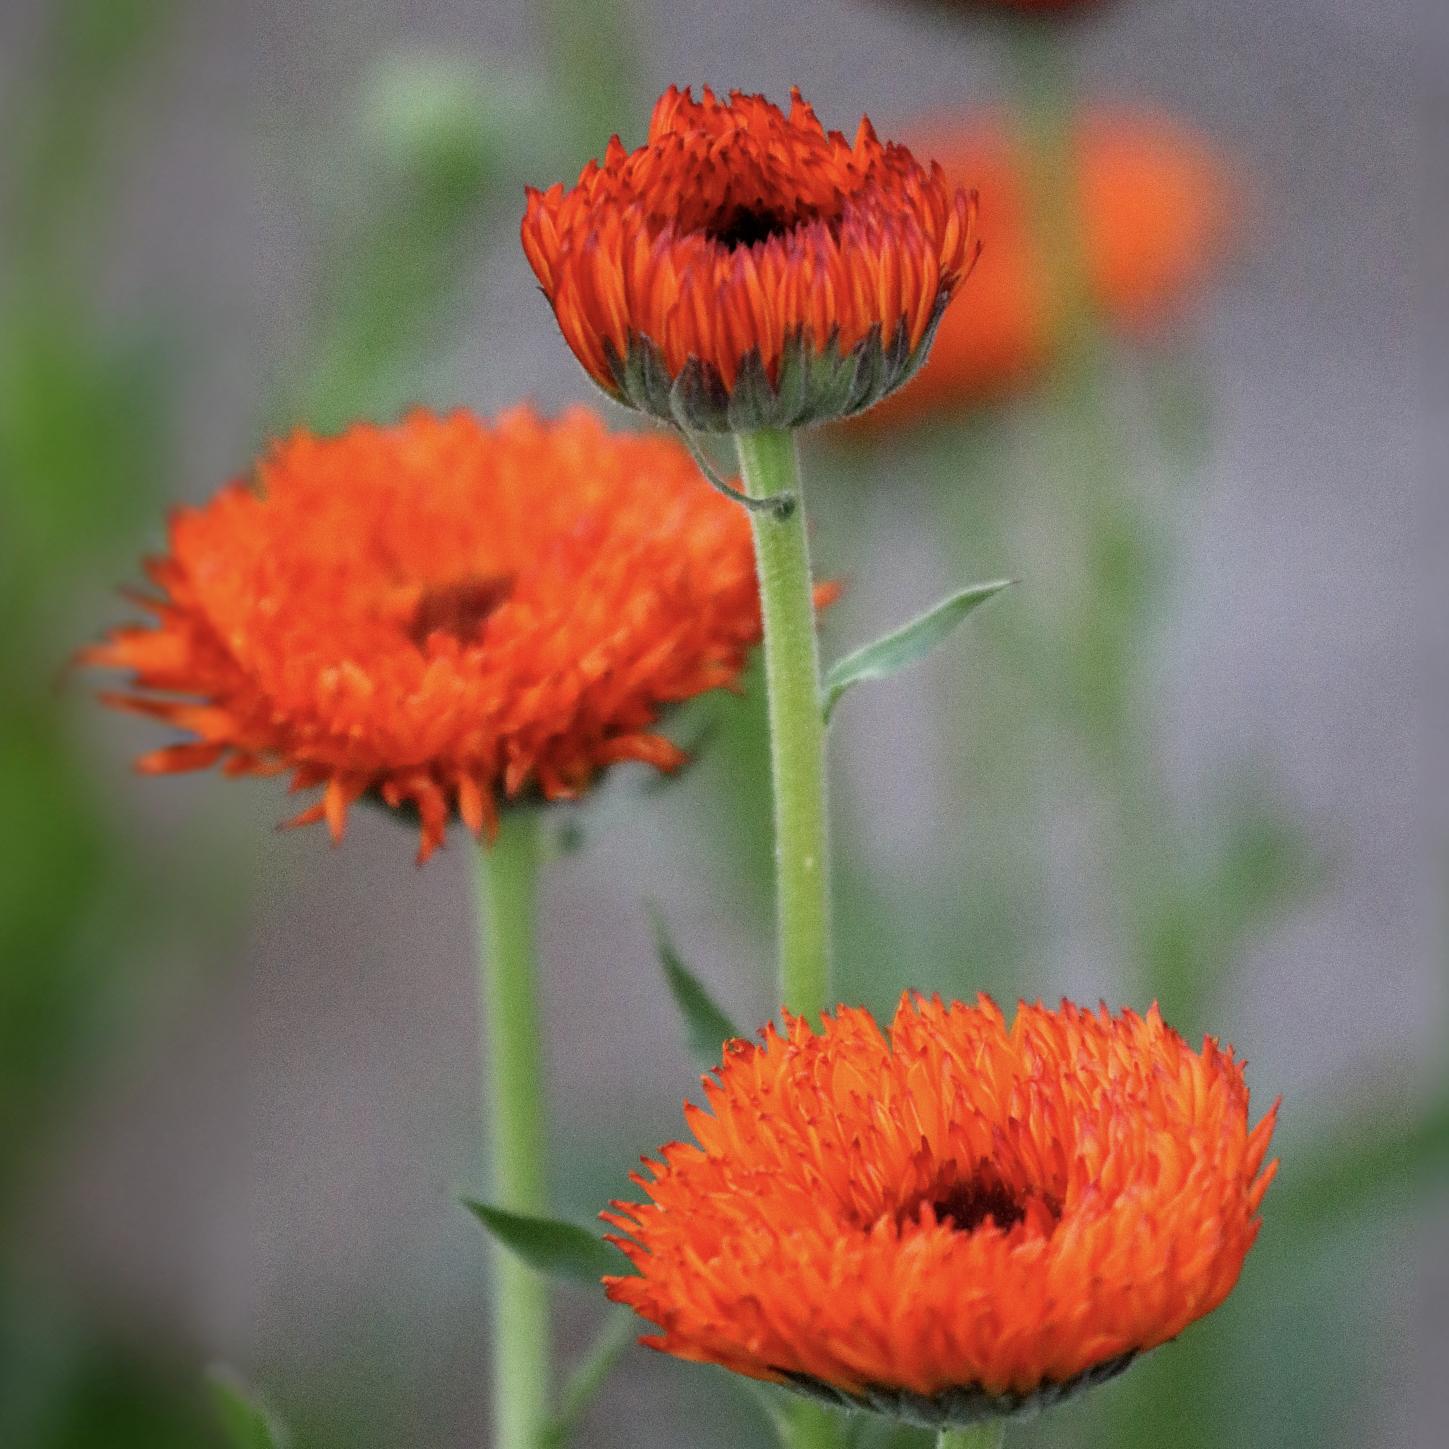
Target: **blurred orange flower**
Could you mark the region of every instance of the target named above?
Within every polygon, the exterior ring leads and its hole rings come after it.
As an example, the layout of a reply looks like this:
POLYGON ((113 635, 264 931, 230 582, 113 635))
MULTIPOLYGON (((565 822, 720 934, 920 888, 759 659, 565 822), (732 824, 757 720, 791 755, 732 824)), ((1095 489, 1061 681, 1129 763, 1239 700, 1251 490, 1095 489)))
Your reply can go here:
POLYGON ((729 1042, 722 1067, 704 1083, 708 1109, 685 1105, 696 1144, 673 1143, 634 1180, 652 1200, 606 1213, 638 1275, 605 1279, 608 1293, 660 1327, 648 1346, 936 1427, 1034 1406, 1110 1375, 1213 1309, 1230 1293, 1259 1227, 1258 1209, 1277 1164, 1264 1165, 1277 1107, 1250 1131, 1242 1065, 1210 1039, 1195 1052, 1158 1017, 1022 1005, 1010 1026, 987 997, 970 1006, 906 996, 886 1037, 865 1010, 840 1007, 817 1034, 787 1015, 784 1035, 768 1026, 759 1045, 729 1042))
POLYGON ((423 859, 441 842, 453 811, 476 833, 491 830, 500 801, 533 793, 549 799, 576 795, 605 765, 635 759, 667 771, 682 762, 680 749, 652 729, 663 706, 735 682, 761 627, 747 515, 702 485, 685 448, 669 438, 611 433, 584 408, 550 422, 521 407, 488 424, 469 415, 416 412, 393 427, 359 425, 330 440, 296 432, 204 507, 180 509, 171 520, 169 553, 147 564, 158 595, 139 597, 156 622, 122 628, 80 655, 85 663, 134 670, 133 691, 104 697, 113 705, 157 718, 195 737, 144 756, 137 767, 151 774, 223 764, 228 775, 292 772, 293 789, 324 787, 322 799, 290 823, 325 821, 340 840, 350 806, 364 795, 417 811, 423 859))
MULTIPOLYGON (((1179 309, 1223 253, 1237 198, 1226 166, 1206 142, 1183 127, 1158 117, 1099 111, 1086 113, 1077 124, 1078 185, 1084 236, 1082 246, 1095 303, 1108 322, 1127 330, 1148 330, 1179 309)), ((971 290, 970 305, 947 308, 929 360, 909 386, 868 417, 871 428, 953 411, 1021 389, 1044 371, 1054 354, 1051 276, 1031 231, 1022 150, 1002 120, 988 119, 931 126, 912 142, 919 154, 937 157, 954 178, 970 178, 981 194, 985 247, 971 290)))
POLYGON ((787 116, 762 97, 733 92, 727 101, 670 88, 655 106, 646 145, 629 154, 615 136, 601 163, 589 162, 575 187, 528 191, 522 243, 569 345, 596 383, 617 400, 688 428, 718 432, 792 426, 858 412, 900 385, 921 361, 941 311, 970 269, 976 251, 973 200, 897 145, 881 143, 863 118, 853 142, 824 128, 796 90, 787 116))

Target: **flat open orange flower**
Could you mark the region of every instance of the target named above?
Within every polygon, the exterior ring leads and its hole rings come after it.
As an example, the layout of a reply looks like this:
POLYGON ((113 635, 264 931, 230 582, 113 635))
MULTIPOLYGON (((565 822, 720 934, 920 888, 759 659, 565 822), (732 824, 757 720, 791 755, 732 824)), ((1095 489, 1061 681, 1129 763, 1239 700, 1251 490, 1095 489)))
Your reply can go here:
POLYGON ((671 770, 684 756, 653 728, 663 706, 736 681, 761 628, 749 522, 743 512, 703 487, 685 449, 668 438, 613 434, 583 408, 550 422, 521 407, 489 425, 463 412, 444 417, 417 411, 392 428, 360 425, 331 440, 297 432, 204 507, 180 509, 171 520, 169 553, 147 564, 159 596, 141 598, 156 622, 122 628, 80 656, 85 663, 134 670, 135 688, 107 702, 163 720, 195 737, 143 757, 138 767, 150 774, 223 765, 228 774, 293 773, 293 788, 325 787, 322 799, 292 823, 326 822, 340 839, 349 807, 363 795, 418 812, 423 858, 441 842, 454 811, 475 833, 490 829, 505 797, 573 797, 605 766, 630 759, 671 770))
MULTIPOLYGON (((1084 236, 1081 243, 1095 303, 1108 324, 1141 334, 1171 318, 1189 299, 1223 253, 1237 201, 1227 166, 1199 136, 1164 117, 1094 110, 1077 122, 1077 174, 1084 236)), ((918 152, 939 158, 951 176, 979 186, 989 242, 971 287, 970 304, 950 306, 940 324, 929 359, 909 386, 861 421, 863 426, 884 428, 1008 395, 1030 384, 1049 366, 1058 348, 1049 271, 1032 231, 1022 148, 999 118, 987 117, 926 126, 912 141, 918 152)))
POLYGON ((635 1179, 652 1200, 606 1213, 638 1275, 605 1279, 609 1294, 661 1328, 646 1345, 931 1426, 963 1423, 1050 1400, 1114 1373, 1219 1305, 1231 1290, 1258 1229, 1258 1208, 1277 1164, 1263 1167, 1277 1107, 1250 1131, 1242 1065, 1210 1039, 1195 1052, 1152 1011, 1145 1016, 1021 1005, 1011 1025, 987 997, 970 1006, 906 996, 886 1037, 866 1011, 841 1007, 818 1034, 788 1015, 784 1035, 767 1027, 760 1046, 733 1041, 705 1091, 709 1109, 684 1109, 698 1145, 673 1143, 635 1179))
POLYGON ((602 163, 589 162, 573 189, 529 190, 522 243, 569 345, 594 380, 617 400, 688 428, 716 431, 786 428, 861 411, 900 385, 921 362, 942 310, 969 270, 976 254, 973 199, 898 145, 881 143, 863 118, 853 142, 825 129, 796 91, 787 116, 762 97, 733 93, 727 101, 670 88, 655 106, 646 145, 630 153, 613 137, 602 163))

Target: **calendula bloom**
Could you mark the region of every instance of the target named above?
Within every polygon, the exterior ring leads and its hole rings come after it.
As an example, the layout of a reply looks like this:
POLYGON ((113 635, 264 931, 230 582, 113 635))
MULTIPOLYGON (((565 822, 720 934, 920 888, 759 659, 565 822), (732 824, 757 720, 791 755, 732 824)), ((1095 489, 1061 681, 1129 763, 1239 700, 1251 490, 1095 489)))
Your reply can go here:
POLYGON ((762 97, 733 92, 727 101, 671 87, 656 104, 645 145, 630 153, 613 137, 602 163, 589 162, 573 189, 529 190, 522 230, 523 246, 569 345, 592 378, 616 400, 693 430, 730 431, 793 427, 859 412, 901 385, 925 357, 937 320, 975 261, 974 199, 900 146, 881 142, 865 118, 852 142, 824 128, 796 90, 787 116, 762 97))
POLYGON ((356 425, 334 439, 296 432, 204 507, 180 509, 171 520, 168 552, 147 565, 156 594, 139 598, 155 622, 122 628, 80 656, 88 663, 134 671, 134 687, 107 702, 165 721, 193 738, 150 753, 137 763, 148 774, 221 766, 231 775, 291 772, 293 789, 323 788, 322 798, 290 823, 325 821, 339 840, 351 805, 364 796, 417 812, 423 859, 439 844, 454 812, 476 833, 490 831, 502 800, 575 796, 608 764, 634 759, 668 771, 682 762, 681 751, 653 728, 664 706, 736 681, 761 629, 749 524, 739 510, 704 488, 684 447, 667 437, 613 434, 583 408, 550 422, 521 407, 488 424, 470 415, 415 412, 393 427, 356 425))
POLYGON ((1049 1401, 1116 1372, 1224 1301, 1259 1228, 1258 1208, 1277 1164, 1263 1167, 1277 1107, 1250 1130, 1242 1065, 1210 1039, 1195 1052, 1152 1011, 1145 1016, 1021 1005, 1011 1025, 987 997, 972 1006, 906 996, 885 1035, 866 1011, 840 1007, 818 1034, 787 1014, 784 1034, 767 1027, 759 1045, 733 1041, 705 1091, 708 1107, 685 1106, 695 1143, 672 1143, 634 1179, 651 1200, 606 1213, 638 1274, 606 1279, 607 1293, 660 1327, 646 1345, 934 1427, 963 1423, 1049 1401))
MULTIPOLYGON (((1077 123, 1077 182, 1083 235, 1079 244, 1098 311, 1109 325, 1142 336, 1180 312, 1226 249, 1236 194, 1225 164, 1203 139, 1164 117, 1094 110, 1077 123)), ((917 148, 940 159, 954 178, 970 177, 980 188, 990 241, 972 284, 970 304, 950 307, 941 321, 929 361, 910 385, 862 422, 872 428, 955 410, 1021 390, 1044 372, 1058 349, 1050 272, 1030 220, 1024 149, 1001 120, 987 118, 931 126, 915 141, 917 148)))

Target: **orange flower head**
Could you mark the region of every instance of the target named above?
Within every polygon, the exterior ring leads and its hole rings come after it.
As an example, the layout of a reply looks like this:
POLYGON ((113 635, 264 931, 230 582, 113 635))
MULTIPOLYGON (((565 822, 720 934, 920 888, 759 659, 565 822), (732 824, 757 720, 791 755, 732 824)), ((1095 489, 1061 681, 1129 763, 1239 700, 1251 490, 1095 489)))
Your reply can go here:
POLYGON ((685 1106, 695 1143, 672 1143, 634 1179, 651 1200, 605 1213, 638 1273, 604 1280, 609 1294, 660 1328, 646 1345, 839 1402, 939 1428, 1041 1405, 1115 1373, 1220 1304, 1233 1287, 1259 1226, 1258 1208, 1277 1164, 1264 1165, 1277 1107, 1250 1130, 1242 1065, 1210 1039, 1194 1052, 1158 1016, 1021 1005, 1011 1025, 987 997, 970 1006, 907 995, 886 1035, 866 1011, 841 1006, 816 1034, 798 1017, 765 1029, 759 1046, 735 1040, 704 1087, 708 1108, 685 1106))
POLYGON ((684 756, 653 728, 664 706, 736 681, 761 628, 749 523, 743 512, 698 483, 697 469, 681 444, 666 437, 612 434, 584 408, 550 422, 521 407, 488 424, 462 411, 445 417, 418 411, 391 428, 359 424, 328 440, 301 431, 270 449, 249 481, 235 481, 203 507, 179 509, 170 522, 168 553, 147 565, 157 593, 140 599, 155 621, 121 628, 80 656, 83 662, 133 671, 134 686, 106 702, 165 721, 194 737, 143 757, 139 769, 157 774, 222 764, 229 775, 291 772, 293 789, 325 787, 321 800, 290 823, 325 821, 340 840, 350 806, 364 796, 417 813, 423 859, 439 844, 454 812, 476 833, 492 830, 501 801, 575 796, 610 763, 635 759, 669 771, 684 756))
POLYGON ((762 97, 733 93, 727 101, 672 88, 656 104, 646 145, 630 153, 613 137, 602 163, 589 162, 573 189, 529 190, 522 243, 568 343, 592 378, 616 400, 687 428, 711 432, 793 427, 859 412, 904 383, 923 359, 942 311, 970 269, 976 254, 973 198, 897 145, 880 142, 865 118, 852 142, 824 128, 796 90, 787 116, 762 97))
MULTIPOLYGON (((1180 311, 1226 249, 1235 190, 1226 165, 1198 135, 1162 117, 1096 110, 1080 118, 1076 140, 1077 174, 1083 229, 1082 247, 1093 297, 1102 319, 1122 331, 1144 335, 1180 311)), ((970 177, 979 188, 990 241, 972 284, 970 306, 952 305, 942 318, 929 360, 911 384, 861 423, 872 428, 891 426, 1007 396, 1032 384, 1050 365, 1059 345, 1049 270, 1030 224, 1025 156, 1005 123, 989 117, 930 126, 915 143, 917 151, 939 157, 951 177, 970 177)))

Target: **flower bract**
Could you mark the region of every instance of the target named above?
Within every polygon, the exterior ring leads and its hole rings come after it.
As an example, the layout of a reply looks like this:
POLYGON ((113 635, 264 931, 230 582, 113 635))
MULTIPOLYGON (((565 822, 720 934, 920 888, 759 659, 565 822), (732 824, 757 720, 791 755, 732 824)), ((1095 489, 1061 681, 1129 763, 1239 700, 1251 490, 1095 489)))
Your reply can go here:
POLYGON ((417 814, 424 857, 441 843, 451 816, 484 833, 506 802, 576 796, 607 766, 632 759, 669 771, 683 761, 681 751, 655 729, 662 709, 704 691, 735 685, 761 628, 749 524, 742 511, 704 487, 684 446, 666 437, 611 433, 584 408, 549 421, 522 407, 487 423, 469 414, 415 412, 393 427, 358 425, 331 439, 296 432, 204 506, 179 509, 171 519, 168 550, 147 564, 154 591, 137 596, 154 620, 119 629, 80 656, 85 663, 128 670, 135 682, 107 702, 162 720, 190 737, 144 756, 138 767, 152 774, 221 765, 229 775, 290 772, 294 789, 322 788, 322 797, 292 823, 325 822, 339 839, 352 803, 366 797, 417 814))
POLYGON ((921 363, 942 311, 971 268, 976 252, 973 198, 898 144, 882 143, 864 118, 852 140, 825 130, 797 91, 786 114, 760 96, 734 93, 724 100, 670 88, 656 105, 645 145, 629 153, 615 136, 601 162, 589 162, 575 186, 528 192, 522 243, 567 342, 593 379, 616 400, 692 430, 719 431, 789 428, 860 412, 901 385, 921 363))
POLYGON ((1158 1015, 1021 1005, 1010 1024, 986 997, 969 1006, 907 996, 886 1032, 863 1010, 840 1007, 817 1032, 789 1015, 757 1044, 734 1041, 704 1088, 706 1105, 685 1107, 694 1142, 671 1144, 634 1179, 648 1197, 606 1213, 636 1273, 606 1280, 609 1294, 658 1326, 649 1346, 937 1428, 1039 1405, 1112 1374, 1216 1307, 1230 1293, 1259 1227, 1258 1209, 1276 1165, 1264 1165, 1276 1109, 1252 1127, 1241 1063, 1210 1039, 1194 1051, 1158 1015))

